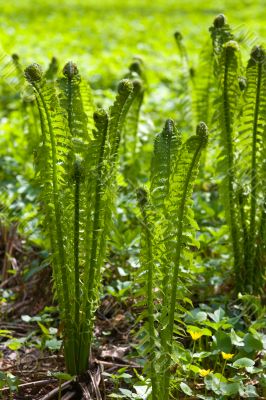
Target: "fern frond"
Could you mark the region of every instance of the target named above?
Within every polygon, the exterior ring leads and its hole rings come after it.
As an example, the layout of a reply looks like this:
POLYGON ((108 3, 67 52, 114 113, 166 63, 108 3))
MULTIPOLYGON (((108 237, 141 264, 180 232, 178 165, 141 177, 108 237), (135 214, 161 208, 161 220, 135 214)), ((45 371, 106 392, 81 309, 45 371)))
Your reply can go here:
POLYGON ((168 240, 170 233, 169 228, 169 221, 165 202, 169 194, 170 182, 170 178, 173 173, 173 169, 175 165, 181 143, 181 135, 176 129, 172 120, 167 120, 163 131, 155 137, 154 146, 154 151, 151 163, 151 179, 150 193, 151 205, 153 212, 152 216, 154 228, 153 240, 154 248, 154 255, 157 265, 160 265, 160 271, 157 277, 158 282, 161 282, 161 301, 164 305, 167 291, 167 282, 171 279, 168 267, 169 244, 168 240))
POLYGON ((197 123, 203 120, 207 122, 205 123, 209 126, 212 118, 211 109, 212 104, 215 97, 215 90, 213 74, 213 52, 210 46, 209 42, 206 42, 199 56, 199 60, 198 65, 195 72, 195 96, 194 103, 196 119, 197 123))
POLYGON ((143 64, 141 60, 137 59, 133 61, 129 68, 129 72, 125 77, 133 81, 135 80, 139 83, 140 87, 138 93, 135 98, 127 114, 127 117, 125 122, 121 140, 122 157, 122 161, 124 165, 123 172, 126 178, 134 179, 134 174, 131 173, 131 170, 135 167, 136 169, 137 157, 138 133, 138 127, 140 110, 142 105, 146 88, 146 78, 144 72, 143 64))
POLYGON ((151 184, 150 189, 152 206, 156 208, 156 210, 163 208, 165 199, 169 192, 169 181, 173 166, 178 153, 179 147, 181 143, 181 138, 180 133, 178 133, 172 120, 167 120, 164 128, 162 132, 156 136, 154 143, 154 151, 151 163, 151 184))
POLYGON ((76 372, 75 359, 73 341, 74 340, 70 296, 70 283, 72 279, 71 272, 67 267, 67 259, 65 249, 65 241, 63 225, 64 215, 63 203, 61 197, 64 190, 66 179, 66 170, 68 155, 71 151, 71 144, 70 137, 66 122, 60 108, 54 84, 44 82, 42 71, 38 64, 31 64, 25 71, 25 76, 34 89, 36 94, 36 98, 40 114, 42 133, 42 154, 39 160, 39 173, 41 180, 42 195, 45 200, 47 221, 49 225, 55 227, 55 233, 51 238, 52 241, 51 246, 55 252, 53 261, 55 266, 55 281, 58 288, 60 307, 62 318, 66 323, 64 340, 66 361, 67 367, 71 374, 76 372))
POLYGON ((256 248, 259 244, 258 243, 259 222, 262 216, 264 199, 263 198, 265 181, 264 176, 265 151, 264 146, 264 140, 266 119, 265 115, 266 111, 266 76, 264 64, 265 56, 265 52, 263 48, 259 46, 255 46, 252 51, 248 62, 246 74, 247 84, 245 92, 244 105, 242 114, 238 148, 239 153, 237 162, 238 180, 239 184, 248 196, 249 200, 245 207, 249 209, 249 213, 245 218, 249 225, 248 230, 248 244, 245 248, 245 257, 246 261, 245 270, 245 280, 243 288, 248 289, 252 292, 254 289, 254 280, 257 273, 256 262, 256 248))
POLYGON ((220 68, 220 57, 223 52, 223 48, 226 43, 232 40, 234 40, 234 36, 232 32, 231 27, 227 24, 226 17, 222 14, 218 14, 215 18, 213 22, 213 26, 209 28, 211 35, 212 42, 213 46, 213 56, 214 60, 213 65, 213 70, 214 76, 219 77, 220 73, 221 73, 220 68))
POLYGON ((176 31, 174 34, 174 36, 181 58, 186 65, 187 66, 187 70, 189 70, 188 65, 189 65, 189 61, 187 51, 185 45, 184 46, 183 36, 180 31, 176 31))
MULTIPOLYGON (((189 258, 187 249, 193 241, 192 232, 196 225, 193 219, 190 199, 197 173, 200 155, 207 142, 207 129, 205 124, 201 123, 197 129, 197 135, 193 136, 182 144, 180 136, 176 131, 172 120, 167 120, 163 131, 155 138, 154 151, 151 167, 150 201, 148 206, 146 196, 140 206, 145 223, 143 230, 141 258, 142 262, 139 279, 140 285, 146 287, 149 294, 147 314, 148 324, 148 330, 142 329, 145 352, 149 356, 151 373, 156 373, 158 384, 153 383, 155 398, 162 399, 169 399, 169 390, 171 355, 174 333, 182 334, 182 325, 177 310, 184 312, 184 308, 181 303, 177 304, 178 299, 184 297, 183 280, 183 268, 187 268, 189 258), (159 358, 154 351, 154 346, 160 349, 159 358), (155 332, 155 319, 158 333, 155 332), (156 290, 156 302, 153 294, 156 290), (155 315, 150 316, 151 309, 155 315), (181 326, 175 326, 177 321, 181 326)), ((140 296, 145 295, 141 288, 140 296)), ((145 318, 145 312, 141 318, 145 318)), ((143 195, 143 190, 139 193, 143 195)))
POLYGON ((60 102, 62 108, 66 110, 69 128, 74 142, 76 142, 76 150, 79 151, 79 142, 83 140, 86 144, 92 136, 92 131, 93 125, 91 121, 93 117, 93 106, 92 99, 87 97, 85 87, 83 86, 81 91, 81 83, 82 81, 76 65, 69 61, 65 66, 63 70, 64 78, 59 79, 58 83, 61 91, 60 102))
POLYGON ((118 93, 114 104, 109 111, 109 119, 106 113, 102 112, 97 112, 94 116, 96 125, 94 154, 96 154, 97 163, 92 169, 96 175, 90 177, 89 189, 93 184, 95 196, 92 200, 92 212, 88 215, 87 226, 92 226, 91 235, 87 234, 86 245, 87 248, 85 260, 85 279, 87 290, 85 301, 86 305, 81 330, 81 341, 79 358, 80 362, 80 370, 86 368, 88 361, 88 354, 83 350, 87 347, 90 348, 93 315, 99 299, 100 270, 103 265, 106 247, 106 240, 110 230, 111 213, 113 209, 118 151, 124 122, 128 111, 139 89, 139 85, 134 85, 128 80, 124 80, 119 84, 118 93))
POLYGON ((221 150, 219 158, 219 166, 222 176, 222 181, 221 192, 224 203, 226 215, 230 232, 234 256, 234 266, 237 288, 238 291, 244 279, 243 264, 243 234, 240 222, 240 211, 238 205, 238 199, 236 195, 236 176, 235 165, 236 151, 235 147, 236 139, 236 122, 238 114, 238 101, 240 97, 240 91, 238 82, 239 70, 239 51, 238 44, 233 41, 229 41, 223 47, 220 59, 220 64, 219 68, 220 74, 219 78, 220 86, 220 97, 217 102, 219 115, 220 142, 221 150))
POLYGON ((148 200, 147 193, 143 188, 139 188, 137 194, 138 198, 138 202, 141 212, 143 220, 142 239, 141 246, 142 250, 141 255, 141 262, 144 272, 142 277, 147 283, 147 301, 148 323, 148 347, 145 349, 148 353, 149 366, 146 366, 146 370, 150 370, 152 389, 152 400, 159 400, 158 395, 157 378, 155 365, 156 361, 156 339, 154 321, 155 323, 154 290, 154 268, 153 245, 153 237, 154 231, 152 231, 152 226, 149 221, 148 200))
MULTIPOLYGON (((173 244, 169 260, 172 267, 172 272, 169 282, 169 290, 165 304, 165 306, 168 311, 167 324, 163 333, 163 337, 162 341, 166 347, 162 351, 167 355, 163 382, 164 398, 168 400, 169 394, 169 381, 170 377, 168 367, 169 369, 171 361, 170 356, 172 349, 175 316, 177 293, 178 288, 177 283, 180 270, 180 265, 181 257, 184 246, 189 244, 188 237, 184 232, 191 229, 192 219, 189 210, 190 200, 194 184, 197 174, 201 152, 206 145, 207 141, 207 128, 204 123, 200 123, 197 128, 197 135, 190 137, 181 147, 170 180, 170 188, 169 193, 166 199, 167 215, 168 219, 172 224, 172 231, 174 234, 170 240, 173 244)), ((162 311, 162 314, 166 316, 166 312, 162 311)))
POLYGON ((44 75, 44 78, 48 81, 55 81, 57 77, 57 74, 59 69, 59 65, 58 61, 56 57, 52 57, 52 58, 49 65, 47 70, 46 71, 44 75))
POLYGON ((219 14, 214 20, 213 24, 209 29, 211 37, 204 45, 199 57, 199 62, 195 74, 195 100, 194 100, 197 123, 204 120, 209 127, 213 117, 211 113, 213 103, 217 97, 217 87, 219 86, 221 73, 221 64, 220 59, 223 52, 223 45, 234 38, 229 25, 227 24, 225 16, 223 14, 219 14), (215 77, 219 85, 215 84, 215 77), (208 42, 211 38, 212 45, 208 42))

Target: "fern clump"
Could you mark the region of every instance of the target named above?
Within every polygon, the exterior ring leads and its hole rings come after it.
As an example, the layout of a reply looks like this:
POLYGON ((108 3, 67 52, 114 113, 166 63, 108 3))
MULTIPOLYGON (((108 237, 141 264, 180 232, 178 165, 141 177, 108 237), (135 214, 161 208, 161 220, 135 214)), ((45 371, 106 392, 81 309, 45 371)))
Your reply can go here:
POLYGON ((265 180, 264 164, 265 146, 264 134, 265 118, 265 52, 262 46, 254 46, 251 52, 245 74, 242 65, 240 44, 233 35, 224 18, 218 16, 211 31, 215 61, 215 69, 214 74, 218 90, 217 98, 215 102, 216 110, 216 119, 220 136, 219 140, 221 151, 217 168, 222 179, 221 186, 221 195, 225 209, 225 214, 231 237, 234 260, 235 283, 237 292, 248 292, 255 293, 263 287, 264 283, 262 262, 264 250, 264 240, 261 236, 261 223, 264 213, 263 205, 265 197, 264 191, 262 187, 265 180))
POLYGON ((111 227, 110 223, 114 200, 117 159, 121 136, 126 116, 140 89, 140 85, 125 79, 120 82, 116 99, 108 114, 104 110, 95 111, 90 90, 79 74, 77 66, 72 62, 68 62, 63 69, 63 76, 56 80, 47 78, 38 64, 31 64, 25 71, 25 77, 34 89, 40 117, 41 139, 37 159, 37 175, 41 191, 41 199, 44 206, 46 232, 50 240, 55 288, 59 304, 61 319, 64 325, 64 348, 67 371, 73 375, 83 373, 88 367, 88 362, 93 333, 93 320, 99 299, 101 275, 106 252, 106 243, 111 227))
POLYGON ((173 348, 173 342, 174 334, 179 328, 175 326, 179 305, 184 297, 184 289, 181 283, 183 279, 183 269, 188 269, 191 258, 188 257, 189 247, 196 244, 191 233, 196 226, 191 208, 191 196, 198 169, 201 152, 207 144, 207 128, 204 123, 200 123, 197 128, 197 134, 182 143, 181 136, 177 131, 172 120, 167 120, 163 131, 155 138, 154 151, 151 168, 151 180, 149 197, 143 189, 139 190, 138 195, 143 222, 143 231, 141 261, 142 265, 141 283, 145 288, 147 295, 148 328, 144 328, 144 337, 147 342, 146 351, 149 355, 149 368, 152 384, 152 399, 169 399, 171 355, 173 348))

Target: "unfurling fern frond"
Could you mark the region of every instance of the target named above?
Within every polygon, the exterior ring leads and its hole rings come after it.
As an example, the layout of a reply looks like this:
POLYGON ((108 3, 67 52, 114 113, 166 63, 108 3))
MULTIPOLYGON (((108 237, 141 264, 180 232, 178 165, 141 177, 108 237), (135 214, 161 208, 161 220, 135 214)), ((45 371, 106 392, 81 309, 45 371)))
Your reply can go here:
POLYGON ((71 144, 69 131, 57 98, 54 83, 46 83, 43 79, 42 70, 38 64, 32 64, 25 71, 25 76, 34 89, 36 94, 36 98, 40 115, 42 134, 42 144, 38 162, 38 173, 42 190, 42 198, 45 205, 45 211, 49 233, 51 234, 51 247, 53 251, 54 274, 61 314, 61 318, 66 323, 64 341, 66 364, 70 373, 75 373, 76 369, 75 362, 73 338, 73 323, 71 310, 70 293, 70 283, 72 279, 71 273, 67 268, 67 258, 65 250, 66 238, 63 225, 64 215, 63 199, 62 196, 66 188, 66 170, 68 155, 71 150, 71 144))
POLYGON ((241 225, 241 213, 239 207, 239 202, 237 194, 236 172, 235 168, 236 154, 236 125, 238 114, 238 102, 240 98, 240 90, 238 82, 240 61, 239 60, 239 48, 237 43, 233 41, 228 41, 223 47, 220 58, 219 73, 219 89, 220 95, 217 102, 219 117, 220 143, 221 151, 218 164, 220 172, 222 176, 221 195, 223 200, 231 238, 234 257, 234 267, 236 279, 237 291, 244 279, 243 268, 243 233, 241 225))
MULTIPOLYGON (((77 152, 79 149, 79 145, 80 141, 87 143, 92 136, 93 122, 92 124, 94 107, 90 93, 89 88, 85 88, 84 84, 80 76, 76 65, 72 62, 68 62, 65 66, 63 70, 64 77, 59 80, 59 86, 61 90, 61 94, 60 98, 61 106, 65 109, 67 114, 69 127, 73 139, 76 143, 77 152), (86 97, 86 89, 88 93, 86 97)), ((82 144, 80 148, 82 151, 82 144)))
POLYGON ((153 235, 154 251, 154 257, 158 265, 160 265, 160 273, 157 278, 161 280, 161 301, 164 305, 167 291, 167 284, 171 278, 168 269, 168 257, 170 252, 169 245, 169 240, 171 233, 170 221, 166 205, 166 201, 169 195, 170 187, 170 181, 181 144, 181 137, 180 132, 177 131, 172 120, 167 120, 164 128, 162 132, 156 136, 154 143, 154 151, 151 163, 151 180, 150 191, 151 205, 153 212, 153 219, 154 231, 153 235))
POLYGON ((91 232, 87 233, 86 242, 85 271, 84 280, 86 284, 86 299, 85 303, 84 316, 82 317, 80 353, 79 358, 81 371, 87 366, 88 355, 84 351, 85 344, 88 343, 90 348, 93 316, 99 299, 99 278, 105 255, 106 249, 106 240, 111 227, 111 214, 113 209, 115 188, 116 167, 121 134, 126 115, 131 105, 138 90, 129 80, 122 80, 119 85, 117 97, 114 104, 109 111, 109 117, 102 111, 94 113, 96 128, 94 142, 92 142, 94 155, 96 163, 92 169, 95 173, 90 178, 87 189, 92 207, 91 213, 87 217, 87 225, 92 227, 91 232), (93 198, 90 196, 93 192, 93 198))
MULTIPOLYGON (((27 154, 31 154, 35 151, 38 146, 40 138, 39 119, 39 114, 38 110, 36 106, 35 99, 32 88, 29 85, 22 93, 22 100, 21 107, 23 126, 23 132, 27 139, 27 154), (31 94, 26 96, 27 88, 31 94)), ((25 86, 25 80, 24 73, 20 58, 18 54, 12 54, 12 60, 16 70, 17 78, 16 76, 18 86, 21 88, 25 86)))
POLYGON ((213 74, 213 52, 208 41, 204 46, 199 56, 199 59, 197 67, 195 71, 195 89, 194 104, 196 119, 197 123, 204 119, 208 125, 211 123, 212 117, 212 108, 211 108, 215 95, 215 90, 213 74))
POLYGON ((154 143, 154 151, 152 160, 151 165, 151 185, 150 189, 152 202, 153 207, 157 209, 162 210, 164 203, 164 201, 169 192, 169 182, 171 171, 173 167, 181 142, 181 137, 179 132, 177 132, 174 124, 172 120, 167 120, 164 128, 162 132, 156 136, 154 143))
POLYGON ((152 379, 153 392, 152 399, 169 399, 169 392, 171 355, 173 343, 174 326, 178 308, 183 308, 176 302, 179 298, 178 292, 181 282, 182 268, 189 268, 186 259, 186 252, 192 242, 192 233, 196 226, 191 209, 191 196, 197 173, 201 153, 207 142, 207 129, 204 123, 199 124, 196 134, 182 144, 180 136, 176 131, 172 121, 168 120, 162 133, 157 136, 155 140, 152 166, 150 196, 150 202, 147 206, 146 196, 140 204, 144 221, 142 257, 142 272, 141 276, 142 286, 146 281, 148 295, 148 320, 150 336, 148 347, 150 355, 150 367, 151 375, 156 374, 156 385, 152 379), (150 315, 152 308, 156 319, 156 335, 154 331, 153 321, 150 315), (160 358, 154 351, 154 341, 158 344, 160 351, 160 358), (153 293, 156 289, 156 305, 153 293))
POLYGON ((213 116, 210 113, 212 104, 217 94, 217 84, 216 86, 214 77, 219 77, 220 71, 220 62, 219 62, 223 49, 223 45, 230 40, 233 40, 233 35, 230 27, 227 23, 224 14, 219 14, 214 20, 212 25, 209 29, 211 37, 205 44, 199 56, 199 62, 195 73, 196 77, 195 82, 195 101, 197 121, 199 122, 203 119, 208 125, 211 121, 213 116), (212 45, 208 42, 211 38, 212 45))
POLYGON ((183 36, 179 31, 176 31, 174 35, 175 40, 177 45, 180 57, 179 66, 179 74, 177 80, 176 91, 176 95, 178 111, 178 115, 180 116, 177 121, 180 129, 186 129, 189 133, 193 128, 193 117, 192 113, 193 109, 193 105, 192 98, 193 100, 194 78, 195 72, 194 68, 190 66, 190 64, 186 48, 184 43, 183 36))
MULTIPOLYGON (((174 34, 174 36, 179 52, 179 53, 181 57, 187 65, 187 66, 188 68, 189 63, 188 57, 187 50, 184 44, 183 37, 183 36, 180 31, 176 31, 174 34)), ((188 69, 189 72, 189 68, 186 69, 188 69)))
POLYGON ((220 69, 221 65, 220 61, 223 51, 223 47, 225 43, 233 39, 233 35, 230 27, 227 23, 224 14, 219 14, 214 20, 213 24, 209 29, 211 37, 204 45, 199 57, 199 61, 195 73, 195 100, 194 98, 195 111, 197 122, 204 120, 209 127, 212 122, 213 117, 212 108, 213 103, 217 97, 217 85, 215 81, 215 78, 219 80, 221 72, 220 69), (211 38, 212 46, 209 42, 211 38))
POLYGON ((57 78, 57 74, 59 70, 59 65, 58 61, 56 57, 52 57, 52 58, 49 65, 47 70, 46 71, 44 75, 44 78, 49 81, 55 81, 57 78))
POLYGON ((213 22, 213 26, 209 28, 211 35, 213 51, 213 70, 214 76, 218 77, 221 72, 220 69, 221 65, 219 60, 223 52, 223 48, 226 43, 232 40, 234 40, 234 36, 232 32, 231 28, 227 23, 226 18, 222 13, 216 16, 213 22))
POLYGON ((139 126, 140 110, 143 102, 144 96, 147 86, 147 80, 145 74, 143 62, 140 58, 134 58, 132 63, 130 64, 128 73, 124 77, 131 81, 138 93, 134 97, 134 99, 127 113, 127 118, 126 118, 121 136, 120 157, 121 171, 126 181, 132 185, 137 181, 141 169, 140 166, 140 160, 139 156, 140 150, 139 132, 138 131, 139 126))
POLYGON ((148 365, 146 365, 146 369, 151 377, 152 391, 152 400, 158 400, 158 394, 159 396, 157 381, 157 377, 155 365, 156 361, 156 337, 155 324, 154 285, 155 280, 154 278, 155 268, 153 252, 154 251, 153 240, 154 230, 152 230, 152 226, 149 219, 149 206, 148 195, 145 189, 141 188, 137 190, 138 203, 140 208, 143 221, 142 231, 141 246, 142 250, 141 255, 141 263, 144 272, 141 280, 146 281, 147 295, 147 303, 148 325, 148 345, 146 350, 148 354, 148 365))
POLYGON ((238 184, 244 193, 245 204, 244 204, 247 235, 247 242, 245 248, 245 279, 242 290, 247 290, 251 292, 262 289, 263 281, 263 275, 262 268, 257 269, 257 265, 263 265, 256 257, 257 248, 263 246, 263 241, 260 235, 260 224, 264 217, 265 187, 265 141, 266 111, 266 84, 265 61, 265 52, 263 48, 259 46, 255 46, 252 50, 247 66, 246 75, 246 86, 238 146, 238 159, 236 163, 237 167, 238 184), (261 284, 254 284, 254 279, 261 282, 261 284), (260 280, 256 279, 259 274, 260 280))
MULTIPOLYGON (((186 249, 191 243, 191 232, 195 226, 191 209, 191 197, 195 180, 197 175, 200 157, 202 151, 207 143, 207 128, 204 123, 200 123, 197 128, 197 135, 193 136, 186 141, 180 148, 177 160, 170 178, 170 190, 166 200, 167 216, 172 226, 169 242, 169 259, 172 271, 168 280, 169 293, 167 290, 165 305, 167 312, 162 309, 162 316, 168 313, 167 324, 162 334, 162 341, 165 346, 163 350, 167 357, 165 367, 165 371, 163 381, 164 398, 168 400, 169 394, 169 382, 170 378, 169 369, 171 362, 170 356, 172 349, 177 294, 178 287, 177 283, 181 266, 182 259, 185 260, 186 249)), ((185 261, 184 266, 187 266, 185 261)))

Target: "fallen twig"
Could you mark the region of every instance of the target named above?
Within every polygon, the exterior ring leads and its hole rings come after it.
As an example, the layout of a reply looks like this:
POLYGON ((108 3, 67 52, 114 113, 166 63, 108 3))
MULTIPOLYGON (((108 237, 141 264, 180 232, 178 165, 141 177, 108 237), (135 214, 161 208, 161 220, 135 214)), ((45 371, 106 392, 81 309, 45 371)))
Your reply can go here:
MULTIPOLYGON (((52 379, 41 380, 37 381, 29 382, 18 385, 18 389, 24 389, 30 387, 36 387, 51 383, 57 382, 57 380, 52 378, 52 379)), ((9 387, 5 387, 0 389, 0 392, 5 392, 10 391, 10 389, 9 387)))
POLYGON ((95 362, 99 364, 110 366, 121 367, 134 368, 138 369, 142 369, 143 367, 137 364, 132 363, 130 364, 126 364, 111 362, 95 359, 95 362))
POLYGON ((58 394, 60 389, 62 390, 60 391, 64 390, 69 387, 72 382, 73 381, 69 381, 65 382, 60 386, 57 387, 50 392, 46 395, 39 399, 42 400, 51 400, 55 397, 54 396, 58 394))

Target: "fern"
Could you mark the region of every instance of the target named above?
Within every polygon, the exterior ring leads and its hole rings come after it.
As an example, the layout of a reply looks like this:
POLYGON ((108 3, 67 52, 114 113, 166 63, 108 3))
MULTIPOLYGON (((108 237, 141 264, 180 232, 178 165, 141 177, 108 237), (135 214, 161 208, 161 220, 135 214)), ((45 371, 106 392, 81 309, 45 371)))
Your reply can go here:
POLYGON ((207 129, 205 124, 201 123, 197 129, 197 134, 182 144, 180 136, 176 131, 172 121, 168 120, 162 133, 156 136, 151 171, 150 204, 147 209, 145 197, 140 203, 144 222, 144 236, 142 254, 142 267, 141 282, 146 281, 148 297, 148 310, 149 334, 150 338, 148 348, 150 355, 150 369, 152 377, 153 391, 153 399, 169 399, 170 370, 171 358, 176 311, 182 305, 177 305, 178 292, 177 292, 180 280, 181 265, 187 266, 186 255, 186 247, 192 243, 191 230, 195 225, 190 207, 191 203, 190 199, 197 173, 200 155, 207 142, 207 129), (155 356, 156 352, 154 348, 157 339, 154 331, 153 318, 150 314, 151 310, 155 309, 152 303, 154 299, 153 290, 157 292, 156 298, 160 303, 156 306, 158 315, 156 316, 160 354, 159 359, 155 356))
POLYGON ((91 345, 94 313, 98 303, 101 273, 106 251, 106 240, 110 231, 110 222, 114 199, 117 158, 121 134, 127 113, 139 92, 140 85, 125 79, 119 86, 119 93, 114 104, 110 109, 109 113, 99 110, 92 117, 93 105, 89 90, 82 81, 76 65, 69 61, 63 69, 64 76, 57 81, 45 79, 39 66, 34 64, 25 69, 25 75, 35 91, 39 111, 42 134, 42 143, 38 158, 38 173, 42 190, 42 199, 46 209, 46 229, 50 237, 55 283, 61 314, 61 318, 64 323, 64 347, 67 370, 72 374, 80 374, 88 368, 88 357, 91 345))
POLYGON ((86 342, 90 348, 93 315, 98 301, 98 295, 100 270, 102 266, 106 249, 106 240, 107 234, 110 230, 110 226, 116 170, 117 157, 121 134, 125 117, 134 98, 135 93, 133 85, 127 80, 120 82, 119 89, 119 93, 114 104, 111 108, 109 114, 109 119, 104 112, 97 112, 94 116, 96 126, 94 150, 96 157, 96 163, 92 168, 95 174, 91 179, 88 188, 89 196, 93 193, 96 195, 90 204, 92 204, 92 213, 87 216, 87 225, 92 227, 91 236, 88 232, 86 239, 85 273, 84 280, 87 289, 85 297, 86 301, 84 314, 81 326, 81 334, 79 358, 81 371, 87 367, 87 362, 88 356, 84 350, 86 342))
POLYGON ((257 274, 256 248, 262 245, 263 241, 260 243, 259 235, 260 228, 259 223, 263 219, 264 183, 265 183, 264 172, 265 143, 264 138, 265 132, 266 90, 266 75, 264 69, 264 65, 265 53, 262 47, 257 46, 252 49, 250 60, 248 62, 246 74, 247 86, 245 93, 245 100, 242 115, 239 142, 239 154, 237 162, 238 180, 239 185, 248 195, 245 196, 245 209, 250 211, 248 215, 246 211, 244 217, 248 224, 247 241, 248 245, 245 248, 245 280, 243 284, 243 289, 247 289, 252 292, 255 288, 258 289, 261 285, 254 285, 254 281, 257 274))
POLYGON ((138 95, 136 95, 134 100, 127 115, 121 139, 121 148, 122 150, 121 159, 123 167, 123 173, 127 179, 134 180, 135 178, 135 172, 138 167, 138 127, 140 111, 143 101, 146 88, 146 78, 144 72, 143 64, 141 60, 135 59, 129 67, 129 71, 126 75, 126 78, 135 81, 135 85, 139 85, 138 95))
POLYGON ((81 141, 87 143, 92 136, 93 125, 93 115, 94 107, 91 95, 88 86, 87 89, 79 74, 77 67, 74 63, 70 62, 65 65, 63 72, 64 78, 59 79, 59 86, 61 90, 60 103, 61 101, 61 107, 66 110, 68 121, 70 131, 74 142, 77 142, 77 151, 79 150, 78 145, 81 141))
MULTIPOLYGON (((36 108, 35 99, 32 95, 32 89, 28 87, 22 92, 22 100, 21 109, 23 125, 22 128, 24 133, 27 137, 27 146, 28 154, 32 154, 35 150, 39 143, 40 137, 39 126, 38 122, 39 117, 39 113, 36 108)), ((12 60, 15 67, 17 81, 19 86, 23 88, 25 81, 24 74, 22 65, 18 54, 12 54, 12 60)))
POLYGON ((174 36, 181 58, 183 61, 187 66, 187 70, 189 70, 188 65, 189 65, 189 61, 187 51, 183 41, 183 36, 180 31, 176 31, 174 34, 174 36))
POLYGON ((67 268, 65 248, 65 241, 63 227, 63 214, 61 194, 64 189, 65 176, 66 174, 67 156, 71 148, 69 133, 64 119, 58 103, 54 85, 45 84, 42 79, 42 71, 38 64, 33 64, 25 70, 25 75, 27 79, 32 85, 36 93, 36 98, 40 114, 42 128, 43 142, 42 155, 39 165, 39 172, 42 182, 43 199, 46 205, 46 214, 49 219, 48 223, 51 227, 55 225, 55 232, 51 238, 52 242, 51 246, 54 251, 55 277, 62 317, 66 324, 64 340, 66 364, 71 374, 76 372, 73 339, 73 323, 71 315, 70 288, 71 277, 67 268))
POLYGON ((177 122, 181 129, 186 129, 189 133, 193 128, 193 121, 192 114, 193 108, 192 95, 194 87, 194 75, 195 73, 194 68, 190 67, 189 59, 186 48, 184 44, 183 38, 182 34, 177 30, 174 35, 175 40, 177 45, 180 57, 180 63, 179 67, 180 73, 178 77, 177 86, 175 89, 176 93, 177 103, 179 114, 180 115, 177 122))
POLYGON ((199 60, 198 65, 195 72, 195 96, 194 103, 196 119, 197 123, 204 119, 206 123, 210 124, 212 117, 211 110, 211 106, 214 98, 213 75, 213 55, 212 50, 208 41, 204 46, 199 56, 199 60))
POLYGON ((49 65, 47 70, 46 71, 44 75, 44 78, 49 81, 53 81, 57 79, 58 69, 59 71, 59 66, 58 61, 56 57, 52 57, 52 58, 49 65))
POLYGON ((167 360, 165 368, 163 387, 165 399, 169 397, 169 369, 171 361, 172 346, 176 306, 177 288, 177 283, 180 267, 181 258, 183 250, 184 242, 188 245, 190 244, 189 238, 186 234, 187 230, 190 230, 193 224, 192 216, 188 207, 189 200, 191 196, 197 172, 201 151, 206 146, 207 134, 206 124, 200 123, 197 129, 197 135, 191 138, 181 146, 178 159, 170 181, 170 190, 166 202, 168 210, 168 218, 172 222, 175 242, 173 247, 171 263, 173 268, 171 279, 170 291, 166 302, 166 306, 169 312, 167 325, 165 331, 165 343, 166 347, 164 350, 167 355, 167 360))
POLYGON ((222 65, 220 63, 220 58, 223 52, 224 45, 228 42, 235 39, 230 26, 228 25, 225 16, 222 14, 218 14, 214 20, 213 25, 209 30, 211 34, 213 53, 213 70, 214 76, 219 77, 221 73, 221 69, 222 65))
POLYGON ((237 194, 235 190, 237 186, 235 165, 236 153, 235 143, 236 139, 236 121, 238 114, 238 100, 240 97, 240 91, 238 82, 239 68, 239 51, 238 44, 233 41, 229 41, 224 46, 220 58, 219 76, 220 96, 218 102, 220 116, 219 117, 220 139, 221 152, 218 166, 222 177, 222 182, 221 191, 225 207, 226 214, 231 237, 234 256, 234 268, 236 279, 237 289, 238 291, 244 279, 243 270, 243 233, 239 222, 241 218, 237 194))
POLYGON ((141 245, 143 250, 141 256, 141 263, 144 268, 144 276, 141 277, 147 281, 147 301, 148 323, 149 347, 148 345, 149 359, 149 364, 152 388, 152 399, 157 400, 159 395, 157 381, 156 370, 155 366, 156 360, 156 342, 155 321, 154 292, 154 265, 152 231, 151 232, 152 227, 150 226, 147 193, 144 188, 140 188, 137 193, 138 199, 143 221, 142 240, 141 245))
MULTIPOLYGON (((217 79, 219 83, 220 69, 220 60, 223 49, 223 45, 228 41, 234 38, 230 27, 227 23, 225 16, 222 14, 218 14, 215 18, 212 25, 209 29, 211 36, 204 44, 199 56, 198 64, 195 70, 195 80, 194 101, 193 103, 196 120, 197 123, 204 120, 212 132, 213 130, 216 116, 214 111, 215 109, 215 101, 218 96, 218 86, 216 82, 217 79)), ((210 147, 217 146, 216 135, 210 135, 210 147)), ((209 154, 206 150, 202 157, 202 166, 204 167, 209 154)))

